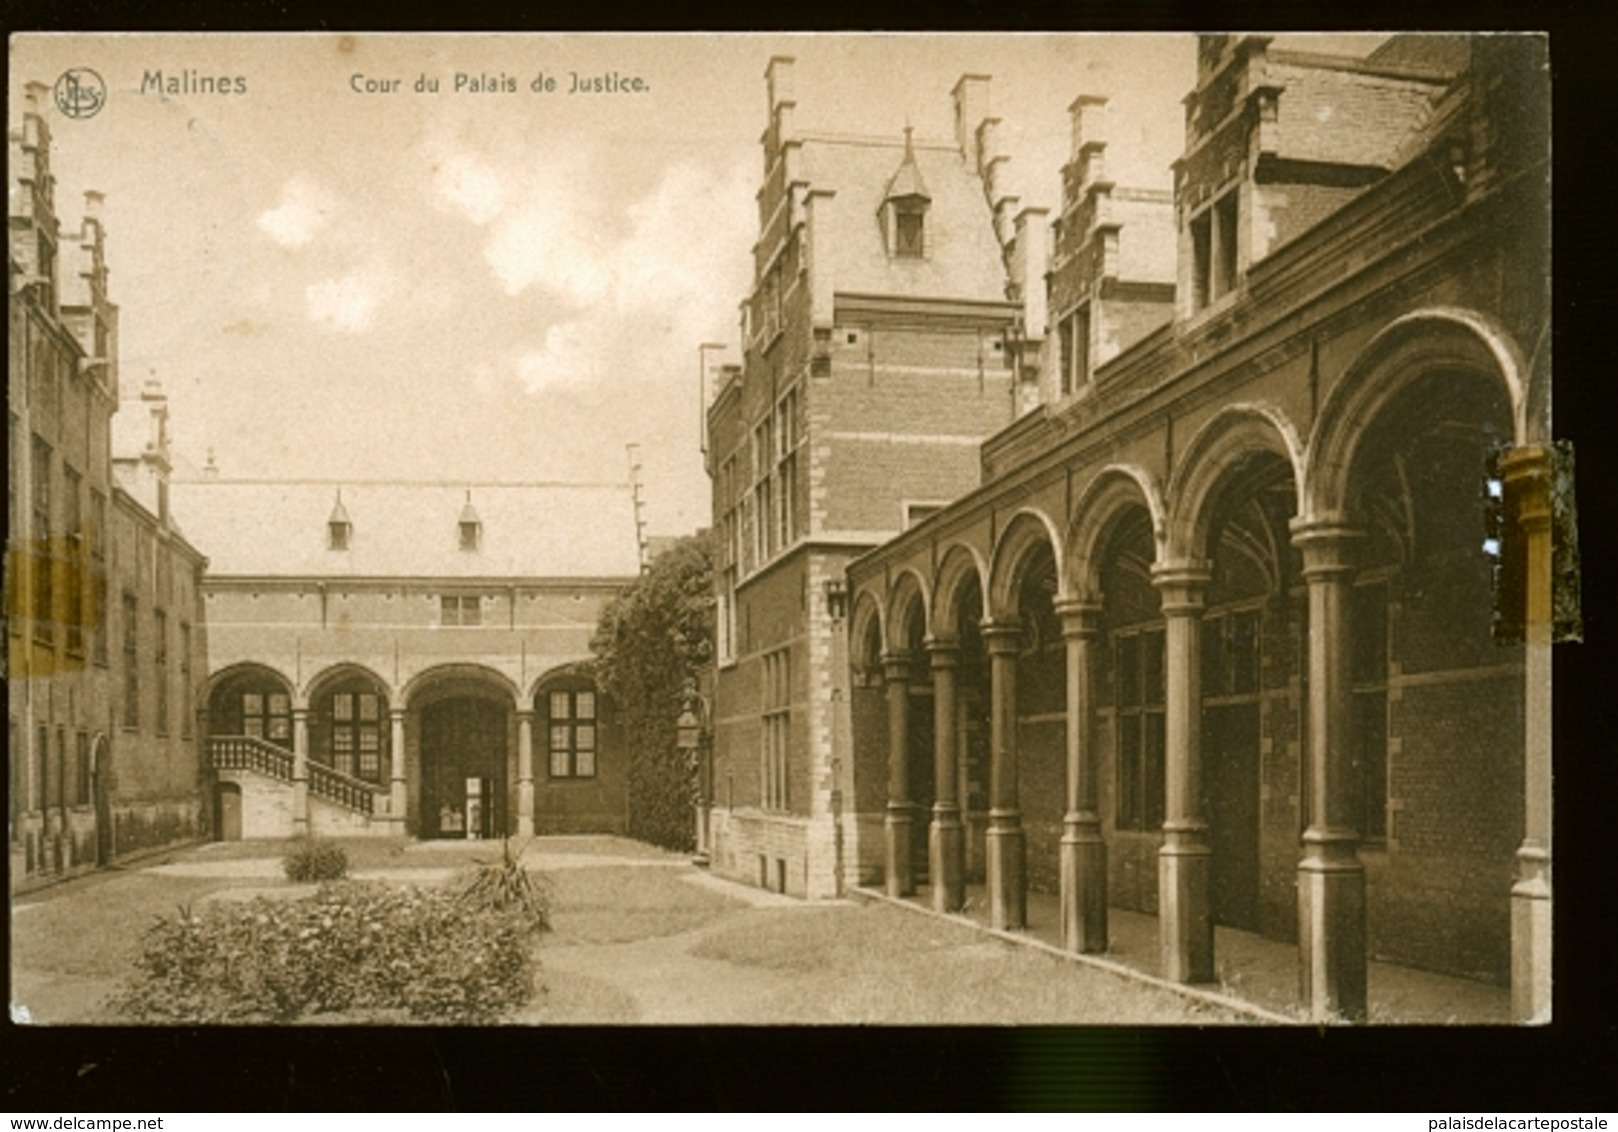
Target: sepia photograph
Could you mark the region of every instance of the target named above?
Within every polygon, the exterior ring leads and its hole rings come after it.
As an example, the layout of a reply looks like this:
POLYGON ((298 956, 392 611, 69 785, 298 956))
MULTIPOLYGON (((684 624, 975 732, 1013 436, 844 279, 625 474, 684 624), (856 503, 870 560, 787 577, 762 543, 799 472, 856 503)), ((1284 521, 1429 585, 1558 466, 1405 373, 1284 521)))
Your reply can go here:
POLYGON ((15 34, 10 40, 7 636, 10 1021, 16 1026, 1508 1026, 1552 1023, 1552 646, 1581 636, 1570 449, 1551 427, 1550 61, 1540 33, 15 34))

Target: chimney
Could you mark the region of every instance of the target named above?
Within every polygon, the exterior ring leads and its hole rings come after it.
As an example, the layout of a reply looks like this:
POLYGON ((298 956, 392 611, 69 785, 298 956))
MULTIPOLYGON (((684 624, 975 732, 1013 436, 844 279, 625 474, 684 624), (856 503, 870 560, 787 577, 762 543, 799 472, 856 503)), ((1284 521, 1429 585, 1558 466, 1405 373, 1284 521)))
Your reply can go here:
POLYGON ((978 128, 988 116, 988 104, 990 75, 966 74, 960 78, 952 91, 955 114, 956 140, 969 168, 978 169, 978 128))
POLYGON ((1048 266, 1048 209, 1028 206, 1016 214, 1011 275, 1023 307, 1023 332, 1026 339, 1036 342, 1044 338, 1048 327, 1047 291, 1045 278, 1048 266))
POLYGON ((792 136, 792 117, 796 104, 793 77, 795 58, 791 56, 773 56, 768 63, 766 73, 769 119, 774 130, 777 146, 792 136))
POLYGON ((1072 144, 1071 161, 1077 165, 1082 185, 1087 186, 1106 180, 1104 152, 1107 145, 1108 125, 1107 98, 1098 96, 1080 95, 1068 106, 1072 127, 1072 144))

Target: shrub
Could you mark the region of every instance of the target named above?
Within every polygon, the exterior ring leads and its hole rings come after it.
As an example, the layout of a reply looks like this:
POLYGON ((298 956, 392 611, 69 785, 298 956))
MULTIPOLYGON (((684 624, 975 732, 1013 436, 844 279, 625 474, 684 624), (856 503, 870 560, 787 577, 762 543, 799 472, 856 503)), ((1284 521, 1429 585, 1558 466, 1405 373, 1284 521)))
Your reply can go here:
POLYGON ((322 882, 338 880, 346 876, 348 868, 347 855, 341 846, 326 840, 311 838, 299 838, 283 857, 283 868, 288 879, 295 882, 322 882))
POLYGON ((479 862, 475 864, 461 894, 462 902, 471 907, 483 910, 514 913, 524 919, 533 931, 542 932, 550 929, 551 891, 548 878, 531 874, 519 863, 523 850, 512 853, 510 838, 502 840, 502 856, 500 862, 479 862))
POLYGON ((357 882, 326 884, 313 896, 294 901, 259 898, 243 904, 213 906, 197 913, 183 906, 175 919, 161 919, 149 929, 132 979, 113 1001, 114 1010, 134 1021, 173 1024, 294 1021, 304 1015, 328 1012, 403 1010, 414 1019, 450 1023, 487 1023, 528 1001, 533 991, 532 926, 526 917, 513 911, 471 906, 453 891, 357 882))

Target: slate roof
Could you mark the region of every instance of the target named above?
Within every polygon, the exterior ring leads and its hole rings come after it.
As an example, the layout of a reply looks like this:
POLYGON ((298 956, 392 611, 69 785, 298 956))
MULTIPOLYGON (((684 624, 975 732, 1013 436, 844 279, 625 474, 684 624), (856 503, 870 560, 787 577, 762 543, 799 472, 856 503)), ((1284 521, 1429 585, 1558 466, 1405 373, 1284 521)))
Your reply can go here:
POLYGON ((915 141, 912 147, 914 178, 930 201, 926 212, 925 258, 889 257, 883 238, 880 211, 906 163, 904 138, 868 138, 807 134, 802 139, 802 175, 812 190, 830 190, 836 194, 828 216, 817 207, 817 227, 824 219, 831 231, 816 231, 814 254, 822 264, 829 257, 835 292, 1005 302, 1005 273, 983 184, 954 144, 915 141))
POLYGON ((210 561, 209 575, 286 578, 361 577, 370 578, 614 578, 635 576, 640 572, 634 501, 628 484, 339 482, 202 479, 171 483, 171 510, 176 524, 210 561), (341 489, 341 508, 352 522, 348 550, 329 549, 328 527, 341 489), (461 550, 459 524, 469 502, 482 526, 477 550, 461 550))

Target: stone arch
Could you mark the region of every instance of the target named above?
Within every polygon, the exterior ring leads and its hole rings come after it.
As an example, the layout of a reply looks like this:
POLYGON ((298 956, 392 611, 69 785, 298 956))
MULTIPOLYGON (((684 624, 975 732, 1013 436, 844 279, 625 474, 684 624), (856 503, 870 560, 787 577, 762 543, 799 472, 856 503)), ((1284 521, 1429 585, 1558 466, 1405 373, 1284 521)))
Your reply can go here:
POLYGON ((887 648, 883 605, 869 589, 860 589, 854 600, 854 611, 850 621, 849 651, 850 663, 857 674, 879 670, 881 654, 887 648), (869 648, 874 631, 875 649, 869 648))
POLYGON ((888 651, 905 651, 916 637, 925 637, 931 630, 929 615, 930 602, 925 581, 915 570, 907 568, 900 572, 891 589, 887 622, 890 631, 885 643, 888 651), (919 635, 913 620, 920 617, 919 635))
POLYGON ((1220 410, 1199 429, 1176 464, 1167 495, 1168 514, 1163 549, 1166 560, 1206 560, 1212 496, 1234 474, 1238 473, 1243 458, 1256 453, 1267 453, 1280 459, 1289 471, 1294 489, 1300 493, 1305 452, 1294 425, 1281 409, 1264 402, 1240 402, 1220 410))
POLYGON ((957 543, 949 547, 940 563, 934 589, 934 612, 932 620, 935 635, 942 637, 953 636, 956 632, 962 604, 962 589, 971 583, 977 586, 983 609, 988 610, 986 592, 987 566, 977 549, 964 543, 957 543))
POLYGON ((1154 474, 1136 465, 1112 464, 1101 469, 1080 495, 1070 522, 1063 582, 1067 593, 1078 599, 1095 602, 1100 600, 1102 556, 1105 541, 1122 513, 1131 506, 1143 506, 1149 515, 1157 561, 1164 558, 1166 531, 1165 508, 1161 491, 1154 474))
POLYGON ((202 701, 206 706, 207 731, 210 736, 245 736, 264 739, 290 750, 293 745, 293 712, 307 706, 293 679, 274 667, 256 662, 240 662, 211 674, 204 686, 202 701))
POLYGON ((1525 383, 1523 356, 1510 335, 1485 314, 1457 308, 1431 308, 1406 314, 1383 328, 1349 365, 1326 399, 1311 431, 1299 494, 1301 516, 1308 519, 1335 515, 1346 511, 1355 452, 1374 421, 1414 380, 1437 369, 1471 373, 1498 383, 1510 407, 1514 443, 1522 445, 1543 422, 1530 423, 1530 412, 1537 400, 1541 414, 1549 396, 1536 388, 1532 399, 1525 383))
POLYGON ((242 676, 257 675, 281 684, 289 696, 298 694, 293 679, 275 667, 258 662, 239 662, 210 674, 205 681, 202 692, 203 703, 209 702, 217 690, 242 676))
MULTIPOLYGON (((1046 546, 1057 564, 1062 561, 1062 539, 1057 525, 1041 511, 1032 507, 1019 509, 1003 531, 995 547, 988 589, 988 603, 985 607, 990 618, 998 619, 1016 619, 1018 592, 1029 557, 1036 547, 1046 546)), ((1056 599, 1060 600, 1067 596, 1065 572, 1058 567, 1056 599)))
POLYGON ((524 702, 532 703, 542 687, 559 680, 587 679, 594 683, 598 683, 593 673, 588 670, 585 662, 573 661, 556 665, 542 672, 530 681, 524 695, 524 702))
POLYGON ((388 682, 372 669, 356 662, 342 661, 323 668, 308 680, 299 692, 303 703, 313 705, 319 693, 334 682, 352 677, 361 677, 374 683, 391 702, 394 691, 388 682))
POLYGON ((412 676, 400 691, 397 702, 402 706, 412 706, 419 695, 436 684, 448 681, 464 681, 497 689, 506 695, 509 709, 516 710, 520 703, 518 687, 509 677, 495 669, 481 664, 459 662, 436 665, 412 676))

